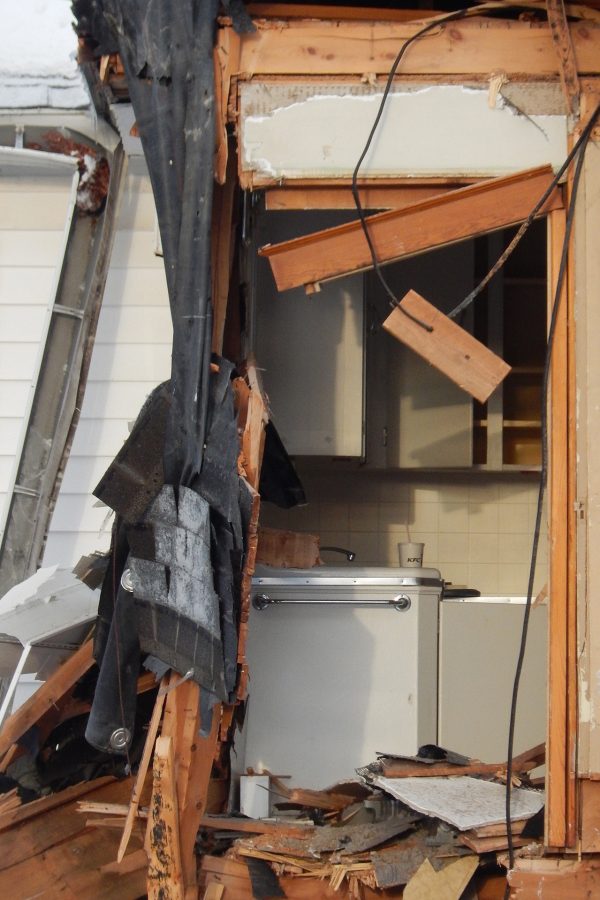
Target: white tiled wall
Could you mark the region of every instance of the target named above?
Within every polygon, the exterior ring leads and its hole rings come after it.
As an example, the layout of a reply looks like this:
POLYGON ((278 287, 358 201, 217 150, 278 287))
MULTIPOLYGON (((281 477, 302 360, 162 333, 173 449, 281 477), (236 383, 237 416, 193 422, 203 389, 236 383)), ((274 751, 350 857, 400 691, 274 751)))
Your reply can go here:
MULTIPOLYGON (((296 464, 310 502, 306 507, 285 511, 265 503, 261 511, 261 522, 266 525, 318 534, 322 545, 336 545, 356 551, 355 565, 398 565, 397 543, 408 539, 425 542, 424 565, 438 568, 446 581, 475 588, 483 594, 526 595, 538 491, 538 477, 534 474, 489 474, 481 472, 437 475, 396 471, 375 472, 351 466, 347 463, 302 461, 296 464)), ((536 593, 547 581, 547 551, 546 518, 544 513, 535 584, 536 593)), ((346 564, 343 556, 325 552, 323 562, 339 565, 346 564)))

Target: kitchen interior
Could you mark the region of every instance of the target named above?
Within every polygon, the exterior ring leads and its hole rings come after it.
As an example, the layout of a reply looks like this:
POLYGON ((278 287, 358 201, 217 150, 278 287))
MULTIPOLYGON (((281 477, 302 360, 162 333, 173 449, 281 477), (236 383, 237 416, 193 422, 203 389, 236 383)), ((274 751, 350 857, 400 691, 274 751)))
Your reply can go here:
MULTIPOLYGON (((483 406, 380 327, 390 310, 389 301, 373 270, 322 283, 319 292, 308 294, 301 289, 278 293, 267 262, 256 249, 355 218, 354 211, 267 211, 256 205, 247 259, 254 286, 247 327, 275 424, 302 481, 308 504, 285 510, 263 502, 260 526, 318 535, 323 566, 311 571, 257 569, 249 637, 250 695, 245 727, 237 744, 236 769, 289 774, 291 783, 317 789, 347 778, 381 752, 414 755, 422 744, 435 744, 489 763, 506 759, 510 703, 528 584, 541 464, 540 404, 546 336, 547 276, 546 219, 536 220, 504 267, 458 321, 512 366, 511 372, 483 406), (399 543, 423 543, 422 567, 400 569, 399 543), (408 596, 408 610, 389 604, 398 595, 408 596), (276 602, 255 602, 266 590, 276 602)), ((485 275, 515 232, 511 229, 444 247, 386 266, 382 273, 398 299, 412 288, 449 313, 485 275)), ((518 753, 545 740, 547 601, 534 604, 520 689, 514 752, 518 753)), ((532 595, 536 597, 547 583, 548 552, 545 513, 532 595)))

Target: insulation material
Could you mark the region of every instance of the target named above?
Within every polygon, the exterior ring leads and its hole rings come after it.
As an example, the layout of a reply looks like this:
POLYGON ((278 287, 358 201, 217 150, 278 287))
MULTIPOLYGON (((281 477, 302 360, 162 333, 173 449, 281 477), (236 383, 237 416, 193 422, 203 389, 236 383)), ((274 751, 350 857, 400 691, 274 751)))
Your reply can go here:
MULTIPOLYGON (((567 154, 567 120, 560 107, 551 115, 525 115, 499 93, 493 110, 488 105, 488 89, 453 85, 412 86, 400 84, 389 94, 378 133, 361 167, 361 176, 385 177, 488 176, 505 174, 546 163, 558 168, 567 154)), ((267 84, 255 80, 240 84, 240 107, 241 173, 248 181, 255 184, 285 179, 350 177, 360 156, 382 100, 382 88, 362 84, 344 85, 322 83, 313 87, 301 84, 267 84)))

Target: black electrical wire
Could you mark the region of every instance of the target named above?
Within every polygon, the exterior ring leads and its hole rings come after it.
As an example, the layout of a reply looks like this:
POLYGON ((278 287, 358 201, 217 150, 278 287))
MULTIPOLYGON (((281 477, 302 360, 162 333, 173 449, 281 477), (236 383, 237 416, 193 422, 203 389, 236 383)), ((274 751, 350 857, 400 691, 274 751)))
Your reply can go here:
POLYGON ((369 150, 378 127, 399 65, 406 52, 411 45, 430 31, 447 22, 463 18, 474 10, 465 8, 431 21, 404 42, 399 51, 389 72, 382 98, 375 119, 360 157, 353 171, 351 189, 363 232, 369 248, 374 270, 385 292, 389 298, 392 308, 399 308, 405 315, 428 332, 434 331, 432 327, 414 316, 400 305, 397 298, 384 277, 368 227, 367 220, 360 198, 357 181, 360 168, 369 150))
MULTIPOLYGON (((527 593, 518 658, 515 673, 510 712, 507 761, 506 798, 506 821, 510 870, 514 867, 514 846, 512 830, 511 815, 514 738, 519 688, 526 648, 529 622, 532 605, 533 589, 541 529, 543 502, 548 472, 548 392, 553 344, 565 276, 569 244, 574 220, 577 196, 585 155, 585 150, 593 128, 600 114, 600 103, 594 112, 576 145, 578 153, 567 214, 566 225, 549 326, 542 387, 541 408, 541 436, 542 450, 541 471, 527 593)), ((505 893, 505 900, 510 897, 510 887, 507 882, 505 893)))

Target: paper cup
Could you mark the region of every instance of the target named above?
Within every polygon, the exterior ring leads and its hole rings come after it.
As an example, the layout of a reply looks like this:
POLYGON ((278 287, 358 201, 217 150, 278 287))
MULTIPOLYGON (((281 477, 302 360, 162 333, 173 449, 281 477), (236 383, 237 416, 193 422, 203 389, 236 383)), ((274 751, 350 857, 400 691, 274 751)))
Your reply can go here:
POLYGON ((400 567, 422 567, 423 557, 424 543, 412 542, 403 542, 398 544, 399 559, 400 567))

